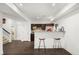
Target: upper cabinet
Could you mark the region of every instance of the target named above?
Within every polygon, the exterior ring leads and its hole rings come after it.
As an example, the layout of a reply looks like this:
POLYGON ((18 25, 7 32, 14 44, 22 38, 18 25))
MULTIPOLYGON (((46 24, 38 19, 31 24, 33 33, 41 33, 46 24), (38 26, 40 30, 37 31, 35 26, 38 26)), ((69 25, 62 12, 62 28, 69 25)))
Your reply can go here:
POLYGON ((50 24, 31 24, 31 28, 32 32, 39 31, 53 31, 54 27, 54 23, 50 24))

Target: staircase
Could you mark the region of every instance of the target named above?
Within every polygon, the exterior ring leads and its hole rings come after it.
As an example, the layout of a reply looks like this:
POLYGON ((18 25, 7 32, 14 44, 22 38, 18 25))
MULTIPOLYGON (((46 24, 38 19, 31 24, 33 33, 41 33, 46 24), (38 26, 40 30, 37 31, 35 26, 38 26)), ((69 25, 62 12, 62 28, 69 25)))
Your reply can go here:
POLYGON ((3 31, 3 44, 5 44, 9 42, 10 42, 11 34, 10 32, 3 28, 2 27, 3 31))

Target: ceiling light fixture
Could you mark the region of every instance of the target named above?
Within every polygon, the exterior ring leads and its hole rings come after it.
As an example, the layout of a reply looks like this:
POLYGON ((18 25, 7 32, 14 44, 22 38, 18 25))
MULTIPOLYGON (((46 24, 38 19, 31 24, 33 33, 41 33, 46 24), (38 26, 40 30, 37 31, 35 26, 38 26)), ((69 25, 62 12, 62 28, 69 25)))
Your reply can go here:
POLYGON ((22 2, 21 4, 20 2, 20 6, 23 6, 22 2))
POLYGON ((49 20, 52 21, 56 18, 54 17, 49 20))
POLYGON ((55 20, 53 19, 52 17, 51 21, 55 20))
POLYGON ((55 6, 57 4, 53 3, 52 2, 52 6, 55 6))

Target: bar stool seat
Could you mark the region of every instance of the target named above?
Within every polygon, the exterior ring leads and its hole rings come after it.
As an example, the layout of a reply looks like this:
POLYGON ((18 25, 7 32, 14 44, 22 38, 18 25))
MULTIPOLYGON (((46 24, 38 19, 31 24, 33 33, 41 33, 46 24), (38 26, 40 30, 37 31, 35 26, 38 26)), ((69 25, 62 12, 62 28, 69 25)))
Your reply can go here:
POLYGON ((54 48, 62 48, 60 40, 62 39, 60 38, 54 38, 53 47, 54 48))

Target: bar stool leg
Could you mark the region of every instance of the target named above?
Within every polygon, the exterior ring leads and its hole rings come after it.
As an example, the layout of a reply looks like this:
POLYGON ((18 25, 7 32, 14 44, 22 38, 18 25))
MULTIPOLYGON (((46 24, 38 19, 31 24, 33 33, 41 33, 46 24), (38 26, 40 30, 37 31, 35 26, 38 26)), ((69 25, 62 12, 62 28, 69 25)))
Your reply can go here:
POLYGON ((56 47, 57 43, 55 39, 54 42, 54 48, 58 47, 57 46, 56 47))
POLYGON ((43 40, 44 46, 44 51, 46 55, 46 51, 45 40, 43 40))
POLYGON ((43 39, 44 46, 44 50, 46 48, 45 45, 45 41, 43 39))
POLYGON ((53 42, 53 49, 55 44, 55 39, 53 42))
POLYGON ((53 49, 54 47, 54 40, 53 42, 53 49))
POLYGON ((40 49, 41 39, 39 42, 38 51, 40 49))
POLYGON ((53 48, 57 47, 55 45, 55 43, 56 43, 54 39, 53 44, 53 48))
POLYGON ((58 40, 58 48, 60 48, 60 40, 58 40))
POLYGON ((59 39, 60 45, 59 43, 60 47, 61 48, 62 48, 60 40, 59 39))

